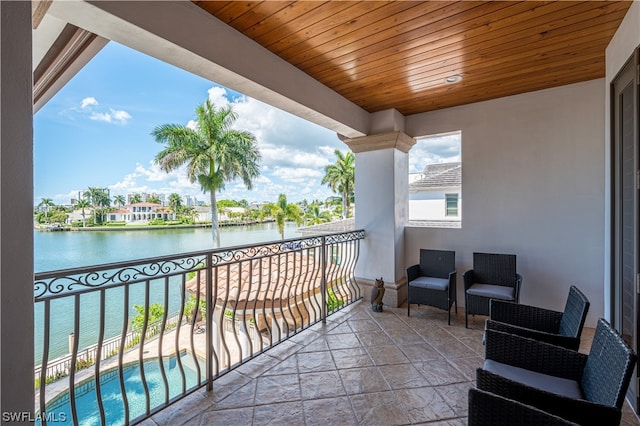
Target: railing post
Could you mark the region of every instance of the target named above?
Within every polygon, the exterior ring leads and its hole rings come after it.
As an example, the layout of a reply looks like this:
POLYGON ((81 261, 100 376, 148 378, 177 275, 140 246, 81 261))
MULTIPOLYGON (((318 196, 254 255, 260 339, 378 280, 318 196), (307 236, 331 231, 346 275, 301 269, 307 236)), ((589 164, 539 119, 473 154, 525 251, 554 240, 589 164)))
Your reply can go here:
POLYGON ((326 260, 327 253, 326 246, 326 237, 322 235, 321 240, 321 268, 322 272, 321 281, 321 292, 322 296, 321 309, 321 315, 322 323, 326 325, 327 309, 327 293, 326 260))
POLYGON ((206 375, 207 373, 206 385, 207 391, 212 391, 213 387, 213 364, 212 360, 213 354, 213 344, 212 340, 213 326, 213 310, 212 301, 213 287, 212 266, 213 262, 211 253, 208 253, 206 257, 206 287, 205 291, 206 309, 205 327, 206 333, 206 375))

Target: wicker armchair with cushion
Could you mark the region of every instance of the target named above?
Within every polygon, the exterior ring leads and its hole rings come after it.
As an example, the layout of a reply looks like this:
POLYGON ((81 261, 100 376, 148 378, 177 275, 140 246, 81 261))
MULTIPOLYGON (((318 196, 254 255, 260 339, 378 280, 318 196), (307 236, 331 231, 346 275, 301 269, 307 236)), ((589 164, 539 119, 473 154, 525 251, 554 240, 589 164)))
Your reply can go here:
POLYGON ((584 294, 576 287, 571 285, 563 313, 538 307, 513 303, 496 299, 492 299, 490 303, 490 318, 486 322, 486 329, 496 330, 531 338, 575 350, 579 349, 581 336, 590 303, 584 294))
POLYGON ((464 273, 465 301, 465 327, 468 327, 468 315, 489 315, 489 301, 494 298, 518 303, 522 277, 516 272, 516 256, 511 254, 473 253, 473 269, 464 273))
POLYGON ((582 425, 617 425, 621 419, 621 410, 637 358, 633 351, 620 336, 604 319, 599 319, 589 355, 535 340, 494 330, 486 330, 486 354, 484 366, 477 370, 477 388, 503 396, 582 425))
POLYGON ((410 305, 413 304, 434 306, 448 311, 448 323, 450 326, 450 314, 451 306, 455 303, 456 314, 457 312, 456 270, 455 265, 455 251, 449 251, 420 249, 420 263, 407 268, 408 295, 407 308, 407 315, 410 316, 410 305))
POLYGON ((468 426, 510 426, 514 425, 523 426, 537 426, 541 425, 552 426, 564 426, 571 425, 576 426, 577 424, 553 415, 538 409, 507 398, 474 388, 469 389, 468 414, 468 426))

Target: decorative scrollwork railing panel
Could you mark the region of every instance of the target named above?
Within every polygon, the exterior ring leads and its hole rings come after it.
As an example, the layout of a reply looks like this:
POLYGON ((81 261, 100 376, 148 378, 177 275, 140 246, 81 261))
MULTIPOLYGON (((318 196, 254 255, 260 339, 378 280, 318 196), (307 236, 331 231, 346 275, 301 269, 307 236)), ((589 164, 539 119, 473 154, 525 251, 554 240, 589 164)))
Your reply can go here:
POLYGON ((36 384, 35 405, 38 412, 62 411, 70 419, 80 422, 79 413, 94 412, 89 422, 99 422, 114 415, 112 407, 102 403, 103 399, 113 397, 122 401, 118 414, 128 423, 140 421, 174 401, 204 386, 210 390, 214 379, 234 369, 360 298, 354 272, 364 231, 354 231, 146 259, 35 274, 34 283, 36 322, 36 384), (135 383, 134 393, 145 396, 142 402, 132 403, 131 380, 135 383))

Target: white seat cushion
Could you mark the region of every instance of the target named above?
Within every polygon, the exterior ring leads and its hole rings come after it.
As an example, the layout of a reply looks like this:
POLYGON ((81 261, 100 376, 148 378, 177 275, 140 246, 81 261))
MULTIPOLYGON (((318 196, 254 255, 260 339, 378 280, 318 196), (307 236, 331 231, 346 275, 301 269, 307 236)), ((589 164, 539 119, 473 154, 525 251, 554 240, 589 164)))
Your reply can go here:
POLYGON ((434 277, 429 277, 421 276, 410 282, 409 281, 409 286, 423 288, 433 290, 439 290, 444 291, 448 289, 449 283, 449 279, 438 278, 434 277))
POLYGON ((488 284, 482 284, 476 283, 471 286, 467 291, 468 294, 478 296, 506 300, 511 301, 515 300, 514 297, 514 287, 488 284))
POLYGON ((483 369, 492 373, 519 383, 538 389, 575 399, 584 399, 579 383, 573 380, 548 375, 512 366, 489 359, 484 361, 483 369))

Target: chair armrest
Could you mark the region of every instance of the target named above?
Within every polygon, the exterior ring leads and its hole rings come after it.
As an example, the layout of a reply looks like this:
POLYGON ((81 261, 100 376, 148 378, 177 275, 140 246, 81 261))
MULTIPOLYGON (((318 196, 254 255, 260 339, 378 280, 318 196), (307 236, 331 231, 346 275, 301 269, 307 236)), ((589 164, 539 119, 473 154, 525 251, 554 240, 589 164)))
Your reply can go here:
POLYGON ((579 349, 580 343, 580 338, 560 335, 559 334, 536 330, 528 328, 488 319, 486 323, 485 329, 489 330, 494 330, 517 335, 548 343, 565 348, 576 351, 579 349))
POLYGON ((417 265, 413 265, 408 268, 407 269, 407 283, 408 283, 414 280, 420 276, 420 264, 415 264, 417 265))
POLYGON ((463 274, 464 286, 465 291, 474 284, 474 270, 472 269, 467 271, 463 274))
POLYGON ((563 313, 528 305, 523 305, 511 302, 494 299, 490 300, 490 319, 501 322, 521 327, 528 328, 549 333, 558 333, 563 313))
POLYGON ((517 303, 519 303, 520 290, 522 282, 523 279, 521 275, 517 273, 516 275, 515 292, 514 296, 516 304, 517 303))
POLYGON ((457 298, 457 270, 455 269, 449 273, 449 296, 452 300, 456 300, 457 298))
POLYGON ((520 402, 478 389, 472 388, 469 391, 468 406, 469 404, 468 417, 468 426, 493 426, 497 424, 507 424, 523 426, 534 426, 545 425, 550 426, 575 425, 577 424, 520 402))
POLYGON ((477 387, 482 390, 515 400, 523 404, 531 406, 573 422, 583 425, 618 425, 621 418, 621 410, 611 406, 604 405, 581 399, 574 399, 534 388, 511 380, 479 368, 477 372, 477 387))
POLYGON ((490 359, 502 363, 528 370, 563 378, 580 381, 582 376, 587 359, 587 355, 543 342, 499 331, 489 329, 485 331, 486 347, 485 359, 490 359))

